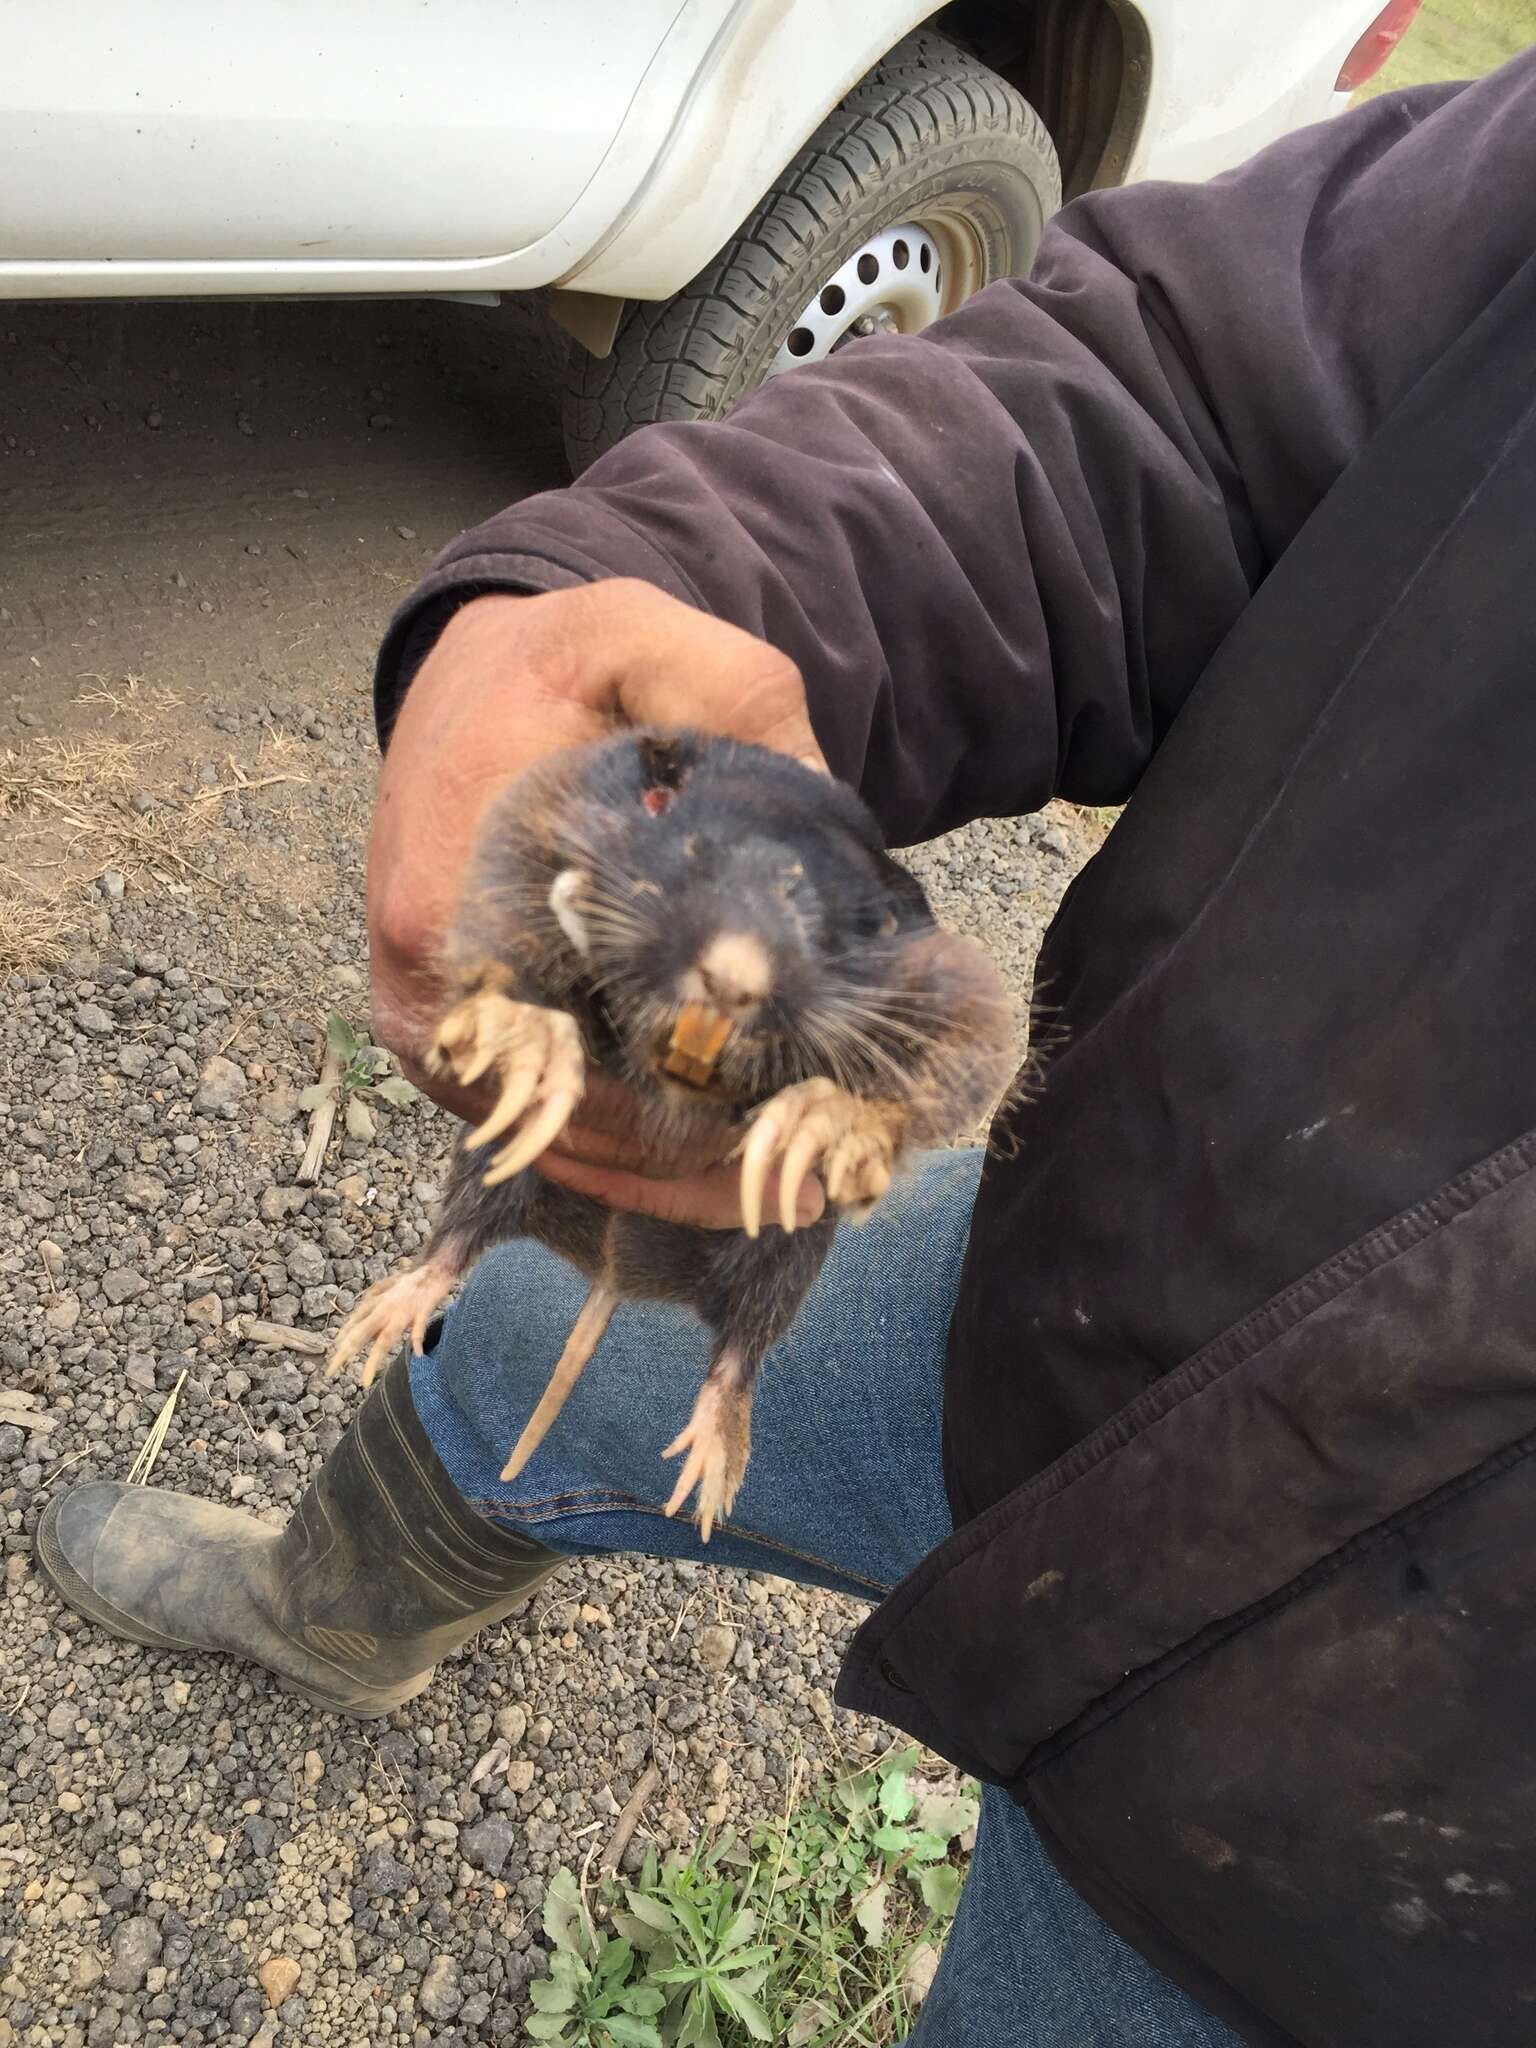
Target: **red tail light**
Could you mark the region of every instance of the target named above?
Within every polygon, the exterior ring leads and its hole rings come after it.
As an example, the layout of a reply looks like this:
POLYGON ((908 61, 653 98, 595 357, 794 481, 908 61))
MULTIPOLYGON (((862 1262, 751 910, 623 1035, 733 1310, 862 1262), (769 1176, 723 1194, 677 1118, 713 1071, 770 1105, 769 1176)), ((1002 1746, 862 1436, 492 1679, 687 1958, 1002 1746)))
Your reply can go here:
POLYGON ((1379 72, 1419 13, 1422 0, 1390 0, 1353 47, 1338 75, 1335 90, 1342 93, 1353 92, 1379 72))

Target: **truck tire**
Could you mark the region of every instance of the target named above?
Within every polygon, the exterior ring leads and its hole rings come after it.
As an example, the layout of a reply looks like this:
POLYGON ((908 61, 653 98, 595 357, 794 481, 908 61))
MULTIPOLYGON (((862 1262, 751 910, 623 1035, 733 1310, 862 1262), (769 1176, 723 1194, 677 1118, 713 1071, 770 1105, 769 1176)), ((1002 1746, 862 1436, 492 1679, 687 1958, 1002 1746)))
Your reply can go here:
POLYGON ((716 418, 770 377, 872 331, 915 332, 995 279, 1028 271, 1046 219, 1060 202, 1060 166, 1045 126, 1027 101, 990 68, 943 36, 924 29, 904 39, 854 87, 802 149, 735 238, 690 284, 667 301, 632 301, 621 319, 610 356, 599 358, 572 342, 563 415, 568 458, 577 473, 636 427, 655 422, 716 418))

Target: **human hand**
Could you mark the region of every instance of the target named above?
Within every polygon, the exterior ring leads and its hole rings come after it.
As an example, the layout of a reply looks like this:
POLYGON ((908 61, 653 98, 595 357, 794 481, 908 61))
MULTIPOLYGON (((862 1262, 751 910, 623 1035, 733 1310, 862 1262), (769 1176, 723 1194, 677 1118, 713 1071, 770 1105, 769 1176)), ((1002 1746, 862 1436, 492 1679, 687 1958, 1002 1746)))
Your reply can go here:
MULTIPOLYGON (((616 579, 538 596, 487 595, 470 601, 450 620, 406 692, 383 764, 369 849, 368 899, 374 1031, 418 1088, 460 1116, 477 1121, 487 1112, 495 1090, 467 1092, 443 1083, 424 1066, 424 1051, 448 1001, 436 965, 485 808, 507 783, 552 751, 602 738, 624 723, 693 728, 774 748, 826 771, 810 725, 803 682, 793 662, 762 641, 633 579, 616 579)), ((537 1163, 548 1178, 613 1205, 714 1228, 739 1226, 738 1169, 683 1157, 655 1163, 624 1137, 635 1121, 620 1085, 592 1075, 578 1118, 537 1163)), ((815 1221, 825 1201, 819 1185, 808 1182, 800 1202, 800 1221, 815 1221)))

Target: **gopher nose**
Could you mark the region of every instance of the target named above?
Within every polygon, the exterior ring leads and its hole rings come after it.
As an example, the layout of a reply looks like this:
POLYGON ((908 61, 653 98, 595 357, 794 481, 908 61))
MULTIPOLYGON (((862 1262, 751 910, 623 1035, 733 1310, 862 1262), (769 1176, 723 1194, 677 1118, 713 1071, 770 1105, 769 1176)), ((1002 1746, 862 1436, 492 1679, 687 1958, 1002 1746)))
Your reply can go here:
POLYGON ((713 938, 700 954, 693 968, 682 978, 681 1000, 710 1003, 726 1014, 738 1018, 766 998, 772 988, 772 964, 767 950, 760 939, 746 933, 725 933, 713 938))

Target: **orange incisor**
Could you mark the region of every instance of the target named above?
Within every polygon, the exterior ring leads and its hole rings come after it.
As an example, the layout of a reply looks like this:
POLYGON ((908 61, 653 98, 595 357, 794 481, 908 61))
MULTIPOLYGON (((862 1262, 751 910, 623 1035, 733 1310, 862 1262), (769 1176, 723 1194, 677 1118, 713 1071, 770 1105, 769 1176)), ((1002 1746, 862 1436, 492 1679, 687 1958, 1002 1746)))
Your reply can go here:
POLYGON ((710 1004, 691 1002, 681 1006, 661 1065, 667 1074, 697 1086, 704 1086, 711 1078, 718 1058, 734 1028, 734 1020, 710 1004))

